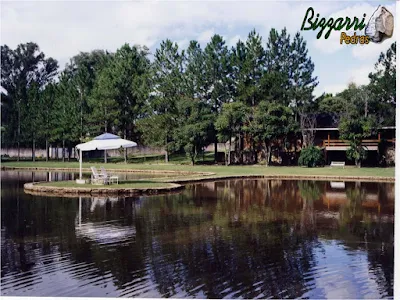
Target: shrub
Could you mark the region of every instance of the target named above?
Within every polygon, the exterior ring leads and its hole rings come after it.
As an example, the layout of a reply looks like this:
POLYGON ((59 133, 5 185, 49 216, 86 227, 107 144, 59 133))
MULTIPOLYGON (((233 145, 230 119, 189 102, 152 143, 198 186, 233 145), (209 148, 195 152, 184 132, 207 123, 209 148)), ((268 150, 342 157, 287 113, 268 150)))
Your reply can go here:
POLYGON ((302 166, 313 167, 320 166, 324 165, 324 157, 322 152, 320 148, 313 146, 309 146, 309 147, 302 149, 298 162, 299 165, 302 166))

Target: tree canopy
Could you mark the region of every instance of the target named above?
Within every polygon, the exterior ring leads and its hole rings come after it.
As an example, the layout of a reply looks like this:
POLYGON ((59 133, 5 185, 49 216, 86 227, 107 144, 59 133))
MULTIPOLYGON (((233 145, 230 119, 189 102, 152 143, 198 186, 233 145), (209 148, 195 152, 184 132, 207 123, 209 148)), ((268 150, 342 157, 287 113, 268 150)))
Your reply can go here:
POLYGON ((186 49, 180 48, 178 44, 168 39, 162 41, 153 56, 145 46, 124 44, 113 53, 102 50, 77 53, 61 71, 55 59, 46 57, 37 44, 29 42, 12 49, 6 45, 1 46, 2 146, 31 146, 33 150, 37 146, 48 148, 50 144, 70 147, 82 141, 108 131, 147 145, 164 148, 167 162, 169 154, 176 151, 185 152, 193 163, 210 143, 223 143, 229 142, 227 163, 231 162, 231 150, 237 161, 242 162, 245 152, 252 155, 251 163, 257 162, 257 152, 263 149, 265 159, 268 165, 274 147, 279 144, 283 151, 291 136, 294 140, 301 139, 312 147, 313 139, 306 127, 315 126, 317 118, 326 120, 333 126, 339 126, 342 138, 352 140, 357 148, 362 137, 370 133, 368 128, 394 125, 395 115, 396 43, 392 44, 387 51, 381 54, 375 65, 375 70, 369 76, 370 82, 362 87, 351 84, 337 95, 325 94, 318 97, 312 96, 319 80, 314 73, 314 64, 308 52, 307 44, 299 32, 291 36, 285 28, 280 31, 273 28, 265 41, 254 29, 249 33, 245 41, 239 41, 229 49, 223 37, 215 33, 203 49, 197 41, 191 41, 186 49), (355 137, 351 132, 359 132, 355 137))

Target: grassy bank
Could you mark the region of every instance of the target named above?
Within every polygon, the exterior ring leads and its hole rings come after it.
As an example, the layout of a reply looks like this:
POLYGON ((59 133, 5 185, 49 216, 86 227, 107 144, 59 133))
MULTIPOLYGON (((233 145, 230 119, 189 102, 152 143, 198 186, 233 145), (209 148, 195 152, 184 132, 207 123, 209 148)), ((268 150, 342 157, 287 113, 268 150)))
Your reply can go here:
MULTIPOLYGON (((358 168, 350 166, 344 168, 332 168, 328 167, 318 168, 284 167, 246 166, 228 166, 206 165, 198 165, 192 166, 188 165, 168 164, 139 164, 109 163, 106 164, 95 161, 82 163, 84 168, 90 168, 90 166, 105 166, 106 169, 137 170, 160 171, 165 170, 174 171, 197 172, 212 172, 219 176, 261 175, 313 175, 336 176, 361 176, 384 177, 395 177, 395 168, 358 168)), ((50 162, 3 162, 2 167, 48 168, 74 168, 79 169, 79 162, 58 162, 52 161, 50 162)))

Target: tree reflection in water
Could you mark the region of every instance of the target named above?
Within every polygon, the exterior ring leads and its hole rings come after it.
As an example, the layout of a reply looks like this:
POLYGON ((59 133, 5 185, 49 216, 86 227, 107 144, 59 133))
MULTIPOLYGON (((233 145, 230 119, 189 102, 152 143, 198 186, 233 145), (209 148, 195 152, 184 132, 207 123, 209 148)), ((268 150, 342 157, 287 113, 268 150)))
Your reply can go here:
MULTIPOLYGON (((338 188, 328 182, 314 181, 229 180, 190 185, 180 194, 149 197, 116 199, 108 198, 51 198, 25 195, 19 191, 21 185, 7 179, 2 191, 2 293, 10 295, 81 295, 83 290, 90 296, 169 297, 249 298, 262 297, 286 298, 309 297, 326 297, 329 287, 317 288, 319 280, 331 280, 321 260, 326 254, 327 245, 334 246, 339 259, 334 264, 339 271, 343 260, 364 255, 371 273, 358 271, 361 278, 342 284, 364 286, 372 278, 376 283, 376 290, 371 286, 366 289, 376 297, 389 297, 393 295, 393 226, 394 188, 392 184, 345 183, 345 188, 338 188), (59 275, 79 282, 68 290, 44 282, 45 274, 59 275)), ((354 293, 353 298, 362 297, 354 293)))

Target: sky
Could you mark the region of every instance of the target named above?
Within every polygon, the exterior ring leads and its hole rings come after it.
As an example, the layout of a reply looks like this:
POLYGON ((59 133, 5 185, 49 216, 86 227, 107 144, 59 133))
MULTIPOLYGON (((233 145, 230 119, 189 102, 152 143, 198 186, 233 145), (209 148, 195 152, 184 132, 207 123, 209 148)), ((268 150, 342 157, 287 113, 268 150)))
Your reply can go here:
MULTIPOLYGON (((366 12, 365 23, 379 5, 384 5, 396 18, 395 1, 145 1, 71 1, 67 2, 57 1, 1 1, 1 44, 14 48, 20 43, 31 42, 37 43, 46 56, 57 59, 62 70, 71 57, 79 53, 99 49, 115 51, 125 43, 145 45, 154 53, 162 40, 169 38, 181 47, 186 48, 190 40, 198 40, 204 49, 213 34, 221 34, 230 48, 240 39, 245 41, 249 32, 254 29, 261 35, 265 47, 271 27, 281 31, 285 26, 292 36, 300 30, 307 10, 311 6, 321 17, 358 17, 360 21, 366 12)), ((395 35, 381 44, 355 45, 339 44, 339 32, 333 32, 328 39, 316 39, 317 31, 300 31, 307 43, 310 55, 315 65, 315 74, 320 82, 314 93, 317 97, 324 92, 333 94, 342 91, 351 81, 359 85, 368 83, 368 74, 374 69, 374 65, 382 51, 386 51, 395 39, 395 35)), ((352 35, 354 30, 347 32, 352 35)))

